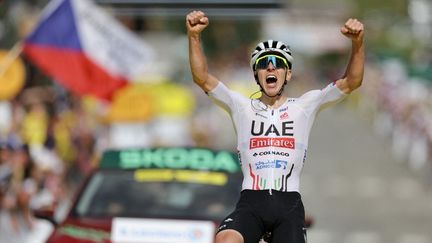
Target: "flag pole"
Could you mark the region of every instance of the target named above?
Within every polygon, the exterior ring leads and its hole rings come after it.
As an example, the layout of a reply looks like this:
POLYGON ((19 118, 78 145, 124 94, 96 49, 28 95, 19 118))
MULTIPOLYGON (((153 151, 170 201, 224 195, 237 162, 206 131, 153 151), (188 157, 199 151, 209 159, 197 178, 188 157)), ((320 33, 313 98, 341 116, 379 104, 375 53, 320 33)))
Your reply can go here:
MULTIPOLYGON (((21 40, 14 44, 14 45, 8 52, 6 56, 3 60, 0 60, 0 77, 1 77, 5 74, 7 70, 22 52, 23 50, 22 40, 21 40)), ((41 12, 40 11, 38 16, 35 19, 35 24, 28 33, 32 33, 36 28, 37 24, 39 21, 44 10, 45 9, 49 6, 51 2, 48 2, 41 12)), ((61 1, 56 1, 59 2, 61 1)))
POLYGON ((0 65, 0 77, 1 77, 5 74, 8 69, 12 64, 18 57, 21 53, 23 48, 22 49, 22 45, 21 41, 19 41, 10 49, 3 60, 1 60, 0 65))

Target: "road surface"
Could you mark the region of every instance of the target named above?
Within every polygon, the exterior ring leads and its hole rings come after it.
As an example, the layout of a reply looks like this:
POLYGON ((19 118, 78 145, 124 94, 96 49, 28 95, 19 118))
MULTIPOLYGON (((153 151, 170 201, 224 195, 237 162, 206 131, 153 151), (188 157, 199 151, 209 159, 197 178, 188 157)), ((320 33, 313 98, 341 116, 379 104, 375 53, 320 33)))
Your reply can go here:
POLYGON ((432 189, 405 164, 396 162, 391 153, 390 141, 375 135, 368 119, 345 104, 340 104, 323 111, 319 114, 311 133, 307 160, 302 174, 301 188, 307 215, 312 215, 315 219, 315 225, 308 232, 308 243, 432 243, 432 189))

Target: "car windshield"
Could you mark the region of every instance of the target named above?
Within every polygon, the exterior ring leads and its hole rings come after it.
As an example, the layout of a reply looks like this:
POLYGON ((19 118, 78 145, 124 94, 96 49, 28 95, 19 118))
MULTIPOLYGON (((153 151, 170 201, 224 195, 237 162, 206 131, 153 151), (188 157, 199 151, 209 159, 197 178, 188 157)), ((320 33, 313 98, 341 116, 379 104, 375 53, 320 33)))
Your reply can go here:
POLYGON ((141 170, 102 170, 95 173, 90 179, 78 199, 72 212, 73 216, 80 217, 102 218, 109 217, 135 217, 199 219, 220 220, 233 209, 238 198, 242 177, 240 173, 210 172, 200 172, 183 170, 180 175, 177 170, 159 170, 143 169, 141 170))

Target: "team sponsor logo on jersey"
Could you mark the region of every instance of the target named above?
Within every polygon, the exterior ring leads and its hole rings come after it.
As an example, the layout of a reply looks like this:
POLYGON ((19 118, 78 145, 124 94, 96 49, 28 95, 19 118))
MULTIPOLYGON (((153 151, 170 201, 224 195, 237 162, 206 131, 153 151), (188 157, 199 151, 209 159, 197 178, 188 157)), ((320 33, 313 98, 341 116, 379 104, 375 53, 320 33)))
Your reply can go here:
POLYGON ((283 112, 288 110, 288 106, 280 109, 279 108, 279 112, 283 112))
POLYGON ((293 121, 284 121, 279 124, 266 124, 263 122, 259 122, 252 119, 251 130, 251 136, 261 136, 259 137, 254 137, 250 139, 250 143, 249 148, 251 149, 267 147, 277 147, 293 149, 295 148, 295 141, 293 131, 293 121))
POLYGON ((286 169, 287 167, 288 162, 287 161, 277 160, 275 162, 275 167, 278 168, 286 169))
POLYGON ((256 170, 258 170, 270 168, 279 168, 286 169, 288 164, 288 162, 287 161, 279 160, 271 160, 267 161, 260 161, 256 163, 255 162, 255 166, 256 170))
POLYGON ((254 114, 259 117, 261 117, 267 119, 268 119, 268 117, 264 115, 257 112, 254 114))
POLYGON ((280 115, 280 119, 283 120, 285 120, 289 118, 288 112, 284 112, 284 113, 280 115))
POLYGON ((279 127, 278 127, 274 124, 270 124, 267 128, 265 123, 263 122, 257 122, 254 120, 252 120, 251 130, 251 134, 254 136, 260 136, 262 135, 267 136, 271 134, 277 136, 293 136, 293 131, 292 133, 293 127, 293 121, 287 121, 281 122, 281 126, 279 127))
POLYGON ((255 157, 260 156, 273 155, 277 155, 282 156, 289 157, 289 153, 285 152, 275 151, 264 151, 260 152, 256 152, 252 155, 255 157))
POLYGON ((251 138, 249 148, 252 149, 267 147, 279 147, 284 148, 295 149, 295 139, 293 138, 287 138, 283 137, 281 138, 263 137, 260 137, 256 138, 251 138))

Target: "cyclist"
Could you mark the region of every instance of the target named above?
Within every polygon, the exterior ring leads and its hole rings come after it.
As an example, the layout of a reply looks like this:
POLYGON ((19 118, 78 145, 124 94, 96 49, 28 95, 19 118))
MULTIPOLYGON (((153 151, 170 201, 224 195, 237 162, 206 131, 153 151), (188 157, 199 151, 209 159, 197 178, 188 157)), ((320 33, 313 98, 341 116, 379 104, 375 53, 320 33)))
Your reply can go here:
POLYGON ((247 98, 229 89, 215 77, 209 73, 205 55, 202 49, 200 34, 210 23, 203 11, 192 11, 186 17, 186 25, 189 43, 189 58, 193 80, 219 105, 227 111, 232 118, 237 135, 237 147, 244 177, 241 194, 235 210, 222 221, 216 236, 216 243, 257 243, 265 232, 271 232, 273 243, 291 242, 298 243, 307 241, 304 225, 304 210, 299 191, 299 177, 305 160, 309 134, 314 118, 319 110, 342 99, 361 85, 364 71, 364 46, 363 41, 364 31, 363 24, 356 19, 348 19, 340 30, 342 34, 351 40, 352 46, 351 55, 344 75, 321 90, 312 90, 296 98, 289 98, 284 90, 286 84, 291 81, 293 59, 290 48, 282 42, 270 40, 259 43, 252 53, 250 64, 262 94, 260 98, 247 98))

